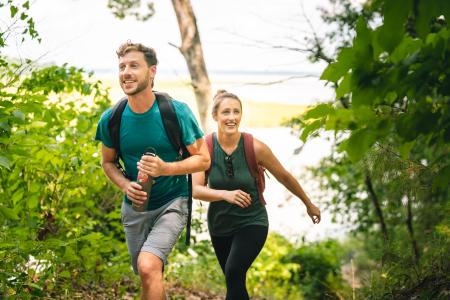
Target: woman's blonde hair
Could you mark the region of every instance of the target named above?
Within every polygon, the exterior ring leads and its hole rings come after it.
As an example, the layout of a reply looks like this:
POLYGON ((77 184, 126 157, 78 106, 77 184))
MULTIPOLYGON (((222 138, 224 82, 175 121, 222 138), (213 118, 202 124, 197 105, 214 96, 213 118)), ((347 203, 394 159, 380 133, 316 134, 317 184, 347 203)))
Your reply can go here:
POLYGON ((242 103, 238 96, 223 89, 219 89, 213 98, 212 115, 216 115, 217 113, 218 108, 221 102, 226 98, 230 98, 234 99, 238 101, 241 107, 241 111, 242 109, 242 103))

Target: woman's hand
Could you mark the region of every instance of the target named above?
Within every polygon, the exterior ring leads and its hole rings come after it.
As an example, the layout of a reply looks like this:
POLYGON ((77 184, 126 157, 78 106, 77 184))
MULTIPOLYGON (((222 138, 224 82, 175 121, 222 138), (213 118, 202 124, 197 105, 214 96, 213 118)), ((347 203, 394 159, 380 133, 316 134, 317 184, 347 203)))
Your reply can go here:
POLYGON ((320 209, 313 204, 311 202, 311 204, 307 206, 307 212, 310 217, 312 220, 314 224, 318 224, 320 222, 321 218, 321 216, 320 209))
POLYGON ((249 194, 241 190, 234 190, 232 191, 224 191, 223 198, 225 200, 231 204, 233 204, 237 205, 242 208, 245 208, 251 205, 252 200, 249 194))

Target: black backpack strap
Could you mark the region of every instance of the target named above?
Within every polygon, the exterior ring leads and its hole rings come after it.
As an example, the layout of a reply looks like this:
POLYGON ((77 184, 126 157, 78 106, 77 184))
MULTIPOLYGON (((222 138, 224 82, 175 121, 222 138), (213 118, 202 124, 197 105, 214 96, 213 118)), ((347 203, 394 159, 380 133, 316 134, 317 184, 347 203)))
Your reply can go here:
MULTIPOLYGON (((178 118, 172 103, 171 98, 167 93, 155 92, 156 99, 161 115, 164 127, 170 142, 179 154, 179 158, 180 160, 190 156, 188 151, 182 140, 182 133, 178 118)), ((192 213, 192 175, 188 173, 188 216, 186 228, 186 239, 185 244, 188 245, 190 244, 190 236, 192 213)))
POLYGON ((116 150, 116 154, 115 163, 118 168, 119 168, 122 172, 126 177, 125 171, 123 167, 120 162, 121 157, 120 142, 120 129, 122 117, 123 112, 126 106, 128 101, 127 97, 124 97, 113 106, 108 124, 109 133, 113 144, 114 149, 116 150))

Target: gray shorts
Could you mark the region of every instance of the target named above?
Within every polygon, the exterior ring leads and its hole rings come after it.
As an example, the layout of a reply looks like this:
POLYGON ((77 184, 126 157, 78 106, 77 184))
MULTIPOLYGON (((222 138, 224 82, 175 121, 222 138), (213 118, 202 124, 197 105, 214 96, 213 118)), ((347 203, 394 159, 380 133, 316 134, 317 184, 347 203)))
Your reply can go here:
POLYGON ((155 210, 140 212, 136 212, 130 204, 123 202, 121 210, 121 217, 124 228, 126 240, 134 272, 138 275, 137 260, 140 252, 149 252, 159 257, 166 264, 167 258, 179 237, 186 224, 188 211, 187 206, 187 197, 178 197, 167 204, 155 210))

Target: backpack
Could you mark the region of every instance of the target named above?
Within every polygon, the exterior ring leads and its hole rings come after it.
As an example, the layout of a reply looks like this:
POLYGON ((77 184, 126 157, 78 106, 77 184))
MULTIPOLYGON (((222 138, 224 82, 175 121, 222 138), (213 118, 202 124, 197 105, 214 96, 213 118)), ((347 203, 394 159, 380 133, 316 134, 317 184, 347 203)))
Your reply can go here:
MULTIPOLYGON (((257 186, 258 194, 261 203, 264 205, 266 204, 263 194, 265 187, 265 179, 264 174, 266 169, 257 163, 255 153, 253 141, 253 136, 249 133, 241 132, 244 140, 244 148, 245 158, 251 175, 255 178, 257 186)), ((212 167, 213 163, 214 144, 213 139, 213 132, 205 137, 211 159, 211 163, 210 168, 212 167)), ((205 183, 207 182, 210 169, 205 172, 205 183)))
MULTIPOLYGON (((190 156, 190 155, 186 147, 183 143, 181 137, 181 130, 175 110, 172 103, 172 99, 168 94, 159 92, 154 92, 166 133, 170 142, 179 155, 177 159, 183 159, 190 156)), ((117 153, 115 160, 116 166, 121 170, 125 177, 127 176, 123 167, 120 161, 122 159, 120 147, 120 130, 121 118, 128 101, 128 97, 124 97, 113 106, 108 124, 108 127, 113 146, 117 153)), ((188 174, 188 217, 186 231, 186 245, 190 245, 190 236, 192 209, 192 178, 191 174, 188 174)))

